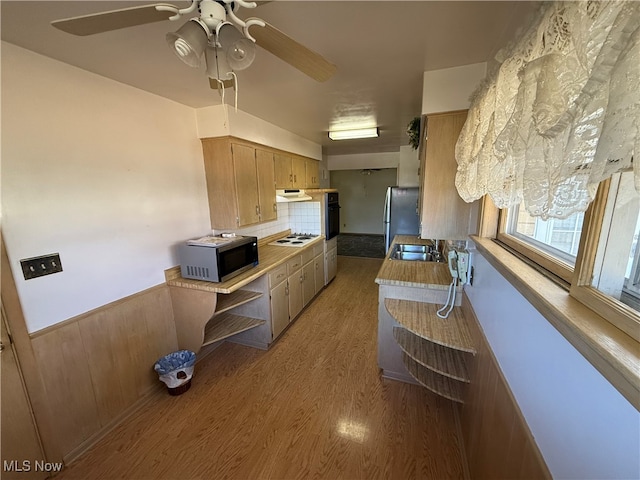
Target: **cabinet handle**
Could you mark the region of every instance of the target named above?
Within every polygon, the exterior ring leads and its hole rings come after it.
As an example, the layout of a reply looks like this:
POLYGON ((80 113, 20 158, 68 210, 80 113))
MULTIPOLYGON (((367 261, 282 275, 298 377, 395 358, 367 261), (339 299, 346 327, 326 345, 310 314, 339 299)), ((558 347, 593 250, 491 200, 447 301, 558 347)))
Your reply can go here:
POLYGON ((289 182, 292 183, 293 181, 293 174, 290 174, 289 177, 289 182))
POLYGON ((287 281, 287 284, 285 288, 285 295, 287 295, 288 297, 289 293, 289 285, 287 281))
POLYGON ((276 212, 277 210, 277 205, 275 202, 273 205, 273 211, 276 212))
POLYGON ((298 175, 294 174, 294 182, 297 182, 297 176, 298 175))
POLYGON ((256 205, 256 215, 259 215, 260 213, 260 209, 259 205, 256 205))

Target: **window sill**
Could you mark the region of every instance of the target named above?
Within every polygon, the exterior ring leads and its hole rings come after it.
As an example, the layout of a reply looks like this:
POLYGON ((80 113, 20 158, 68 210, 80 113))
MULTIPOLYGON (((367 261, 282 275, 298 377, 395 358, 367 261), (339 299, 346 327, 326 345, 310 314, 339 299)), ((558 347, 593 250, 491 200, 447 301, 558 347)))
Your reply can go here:
POLYGON ((498 270, 561 334, 633 405, 640 412, 640 344, 600 316, 572 297, 563 289, 489 238, 471 236, 478 250, 494 268, 498 270))

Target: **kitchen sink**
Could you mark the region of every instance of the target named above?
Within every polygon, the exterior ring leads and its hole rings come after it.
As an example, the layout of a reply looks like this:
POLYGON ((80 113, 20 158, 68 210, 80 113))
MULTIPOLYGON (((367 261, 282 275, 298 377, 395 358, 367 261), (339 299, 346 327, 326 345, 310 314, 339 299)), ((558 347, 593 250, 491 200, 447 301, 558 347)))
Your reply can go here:
POLYGON ((391 252, 390 259, 410 261, 435 262, 444 262, 443 256, 432 246, 424 245, 396 244, 391 252))
POLYGON ((401 244, 395 244, 395 250, 399 252, 406 252, 425 253, 429 253, 433 250, 433 246, 423 245, 401 244))

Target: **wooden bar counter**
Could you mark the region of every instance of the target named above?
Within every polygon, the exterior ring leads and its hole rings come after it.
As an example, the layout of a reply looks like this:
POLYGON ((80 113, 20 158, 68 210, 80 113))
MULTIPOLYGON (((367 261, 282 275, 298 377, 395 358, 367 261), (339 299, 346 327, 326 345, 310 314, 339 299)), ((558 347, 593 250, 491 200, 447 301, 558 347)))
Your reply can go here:
POLYGON ((456 305, 447 319, 439 318, 435 313, 447 300, 449 289, 452 279, 447 263, 390 259, 394 244, 432 245, 431 240, 425 240, 412 236, 400 235, 395 238, 375 280, 379 287, 378 363, 384 377, 411 383, 418 383, 446 398, 462 403, 466 386, 470 382, 468 363, 476 352, 466 321, 459 307, 462 294, 462 286, 456 286, 456 305))

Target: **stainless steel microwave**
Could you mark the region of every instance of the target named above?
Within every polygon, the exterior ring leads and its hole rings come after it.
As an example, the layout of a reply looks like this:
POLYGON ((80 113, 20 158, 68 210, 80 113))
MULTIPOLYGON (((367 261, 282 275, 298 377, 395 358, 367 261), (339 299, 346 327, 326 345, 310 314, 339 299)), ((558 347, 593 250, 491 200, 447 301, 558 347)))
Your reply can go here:
POLYGON ((258 265, 258 256, 257 237, 240 236, 226 237, 209 236, 188 241, 180 246, 178 251, 182 278, 204 280, 214 282, 224 282, 258 265))

